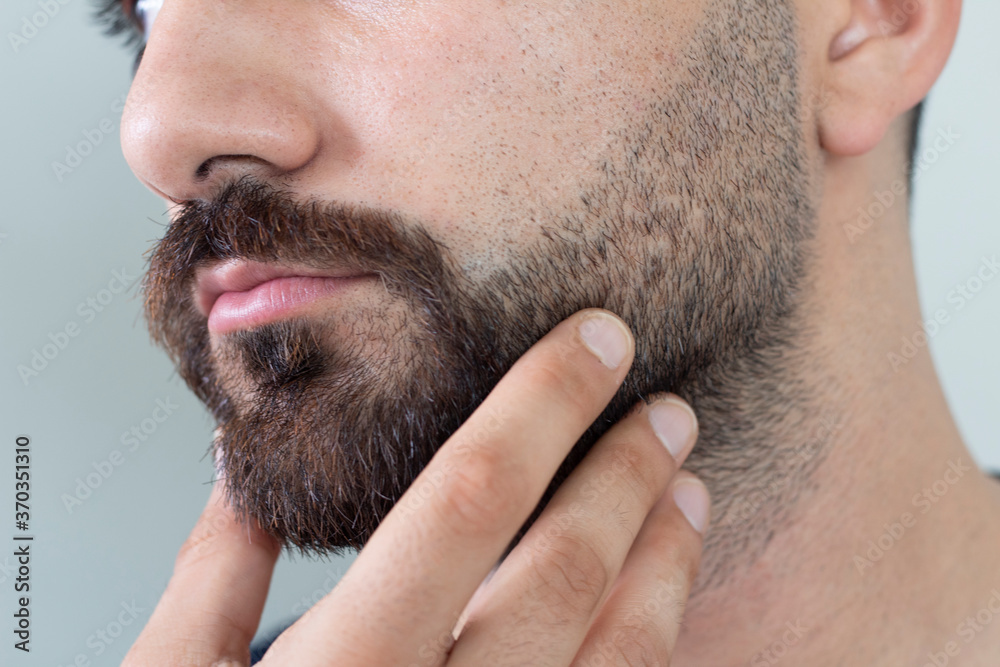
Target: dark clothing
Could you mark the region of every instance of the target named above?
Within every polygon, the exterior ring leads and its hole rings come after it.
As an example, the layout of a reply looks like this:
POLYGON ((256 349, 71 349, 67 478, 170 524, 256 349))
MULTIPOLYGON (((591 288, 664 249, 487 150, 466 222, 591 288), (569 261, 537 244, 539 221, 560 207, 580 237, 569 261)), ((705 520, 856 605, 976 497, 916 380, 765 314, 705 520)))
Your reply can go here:
POLYGON ((283 625, 271 630, 268 634, 259 637, 251 643, 251 666, 257 663, 263 658, 264 654, 281 633, 293 624, 295 621, 290 621, 283 625))

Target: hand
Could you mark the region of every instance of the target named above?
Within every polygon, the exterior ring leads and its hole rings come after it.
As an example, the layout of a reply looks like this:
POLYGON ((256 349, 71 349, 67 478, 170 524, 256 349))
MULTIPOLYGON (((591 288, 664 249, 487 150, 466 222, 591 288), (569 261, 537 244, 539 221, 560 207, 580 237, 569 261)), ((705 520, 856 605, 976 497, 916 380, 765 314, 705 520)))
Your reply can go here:
MULTIPOLYGON (((690 409, 675 396, 657 404, 668 446, 658 439, 650 417, 658 408, 641 403, 604 435, 560 488, 537 521, 489 579, 483 583, 533 509, 570 448, 608 404, 628 371, 635 345, 623 322, 606 311, 588 308, 560 323, 522 356, 468 420, 449 438, 377 529, 340 583, 273 643, 261 665, 420 666, 669 664, 690 585, 696 572, 709 511, 707 491, 693 475, 677 470, 696 440, 696 422, 690 409)), ((173 577, 147 625, 123 665, 228 666, 249 664, 248 646, 256 630, 280 546, 260 530, 237 522, 218 483, 196 528, 179 553, 173 577)))

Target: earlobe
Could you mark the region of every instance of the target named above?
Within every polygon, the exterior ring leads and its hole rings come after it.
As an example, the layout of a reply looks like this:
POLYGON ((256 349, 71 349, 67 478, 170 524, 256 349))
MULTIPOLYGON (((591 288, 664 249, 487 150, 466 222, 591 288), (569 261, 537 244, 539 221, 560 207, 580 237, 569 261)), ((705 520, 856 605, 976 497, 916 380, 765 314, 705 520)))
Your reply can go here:
POLYGON ((829 153, 844 156, 857 156, 868 152, 879 144, 896 118, 910 110, 925 97, 946 63, 958 28, 961 0, 850 0, 850 19, 831 36, 824 76, 824 86, 829 93, 826 103, 817 113, 821 146, 829 153))

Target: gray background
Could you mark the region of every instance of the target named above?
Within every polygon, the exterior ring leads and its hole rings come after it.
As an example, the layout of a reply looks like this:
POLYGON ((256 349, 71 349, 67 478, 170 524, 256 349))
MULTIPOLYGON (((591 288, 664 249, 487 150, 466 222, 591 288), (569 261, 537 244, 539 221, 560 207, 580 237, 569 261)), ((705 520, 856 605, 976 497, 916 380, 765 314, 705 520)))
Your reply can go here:
MULTIPOLYGON (((121 154, 118 136, 121 102, 130 82, 130 63, 120 46, 100 36, 89 20, 89 0, 70 0, 16 52, 9 40, 38 9, 37 0, 6 0, 0 5, 3 156, 0 181, 6 208, 0 219, 0 506, 7 508, 0 531, 0 554, 11 553, 14 441, 21 433, 32 437, 32 616, 32 651, 29 657, 13 649, 9 626, 14 607, 12 556, 0 555, 0 610, 4 617, 0 662, 6 665, 69 665, 81 655, 95 665, 117 664, 149 616, 170 575, 174 555, 205 504, 213 471, 205 453, 212 425, 206 413, 176 377, 166 358, 148 342, 135 289, 116 295, 92 317, 78 306, 101 295, 116 271, 139 277, 144 253, 166 224, 162 204, 133 178, 121 154), (74 323, 80 330, 26 386, 17 372, 55 335, 74 323), (121 443, 122 434, 151 417, 159 399, 178 407, 132 452, 121 443), (68 509, 64 501, 116 449, 125 459, 78 505, 68 509), (139 616, 108 645, 97 638, 97 630, 113 633, 123 604, 136 604, 139 616), (69 173, 55 174, 53 162, 66 162, 67 148, 84 141, 96 145, 69 173)), ((949 128, 960 137, 944 153, 928 153, 915 198, 915 249, 925 314, 945 307, 952 317, 929 341, 950 402, 966 440, 982 465, 1000 468, 996 408, 1000 403, 1000 358, 994 347, 1000 338, 1000 279, 990 283, 960 312, 948 299, 949 292, 975 275, 984 257, 1000 252, 996 202, 1000 132, 995 121, 1000 102, 995 71, 1000 62, 1000 43, 993 34, 1000 23, 1000 5, 993 0, 967 0, 959 44, 931 99, 922 134, 930 138, 949 128)), ((344 561, 283 561, 278 566, 262 628, 297 614, 323 594, 346 569, 344 561)))

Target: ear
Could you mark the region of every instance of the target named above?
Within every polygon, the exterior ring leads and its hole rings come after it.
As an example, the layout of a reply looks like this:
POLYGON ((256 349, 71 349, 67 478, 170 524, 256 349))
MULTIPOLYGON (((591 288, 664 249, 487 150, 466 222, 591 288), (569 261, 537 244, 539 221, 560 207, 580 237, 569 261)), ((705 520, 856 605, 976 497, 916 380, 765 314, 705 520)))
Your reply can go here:
POLYGON ((892 122, 918 104, 927 94, 944 67, 952 48, 959 24, 961 0, 837 0, 834 4, 849 3, 850 14, 847 24, 840 26, 830 43, 823 85, 826 96, 823 107, 818 112, 820 143, 830 153, 843 156, 857 156, 872 150, 883 138, 892 122))

